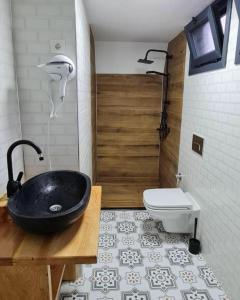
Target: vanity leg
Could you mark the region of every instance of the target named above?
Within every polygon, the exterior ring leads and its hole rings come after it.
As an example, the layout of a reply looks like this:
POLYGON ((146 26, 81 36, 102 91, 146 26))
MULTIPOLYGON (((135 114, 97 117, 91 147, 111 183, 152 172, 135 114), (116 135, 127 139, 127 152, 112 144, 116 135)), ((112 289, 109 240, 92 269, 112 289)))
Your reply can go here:
POLYGON ((49 270, 49 289, 51 293, 51 297, 53 297, 49 299, 55 300, 58 300, 62 281, 64 272, 65 270, 65 265, 50 265, 52 266, 48 266, 49 270))
POLYGON ((63 281, 74 281, 78 278, 82 276, 82 266, 78 264, 79 265, 75 265, 73 264, 71 265, 66 265, 65 267, 65 271, 63 277, 63 281))

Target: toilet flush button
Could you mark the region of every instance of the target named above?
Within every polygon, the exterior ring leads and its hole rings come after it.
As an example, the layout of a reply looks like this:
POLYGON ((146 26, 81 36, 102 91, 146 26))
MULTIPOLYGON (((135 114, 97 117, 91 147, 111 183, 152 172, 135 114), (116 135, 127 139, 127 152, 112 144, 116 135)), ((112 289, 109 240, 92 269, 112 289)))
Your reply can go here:
POLYGON ((202 156, 203 155, 203 151, 204 139, 201 137, 194 134, 193 133, 192 144, 192 150, 198 154, 202 156))

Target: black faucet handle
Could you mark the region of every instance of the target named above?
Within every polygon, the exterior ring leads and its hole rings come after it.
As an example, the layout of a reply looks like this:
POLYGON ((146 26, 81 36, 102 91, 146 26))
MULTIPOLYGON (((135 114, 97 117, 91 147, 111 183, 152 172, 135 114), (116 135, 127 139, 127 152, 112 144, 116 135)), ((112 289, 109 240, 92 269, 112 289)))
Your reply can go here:
POLYGON ((17 177, 17 181, 16 179, 17 182, 21 182, 21 180, 23 176, 24 173, 22 171, 20 172, 19 173, 17 177))
POLYGON ((7 196, 9 197, 14 196, 14 194, 22 188, 21 181, 22 178, 24 173, 21 170, 18 175, 16 180, 8 181, 7 186, 7 196))

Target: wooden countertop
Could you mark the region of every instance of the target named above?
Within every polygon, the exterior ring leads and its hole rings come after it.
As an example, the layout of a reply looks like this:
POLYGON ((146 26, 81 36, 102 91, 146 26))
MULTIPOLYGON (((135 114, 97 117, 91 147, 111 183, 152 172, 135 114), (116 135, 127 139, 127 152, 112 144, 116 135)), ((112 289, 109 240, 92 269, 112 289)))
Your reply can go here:
POLYGON ((43 236, 30 234, 22 230, 14 224, 12 223, 7 211, 4 201, 0 203, 0 266, 13 265, 40 265, 44 264, 48 265, 67 264, 87 264, 96 263, 97 259, 100 216, 101 204, 101 186, 93 186, 92 189, 89 204, 83 216, 75 223, 70 227, 64 231, 50 236, 43 236))

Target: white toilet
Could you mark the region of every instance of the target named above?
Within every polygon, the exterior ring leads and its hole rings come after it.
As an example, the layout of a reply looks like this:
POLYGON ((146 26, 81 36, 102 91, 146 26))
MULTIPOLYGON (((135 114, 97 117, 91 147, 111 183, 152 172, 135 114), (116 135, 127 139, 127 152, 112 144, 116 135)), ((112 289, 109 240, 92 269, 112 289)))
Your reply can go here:
POLYGON ((143 196, 144 205, 146 209, 149 213, 152 218, 157 220, 161 220, 163 224, 164 229, 168 232, 175 233, 188 233, 193 232, 194 226, 194 222, 195 218, 199 218, 200 212, 200 208, 198 204, 195 200, 189 193, 185 193, 179 188, 171 188, 169 189, 149 189, 144 191, 143 196))

